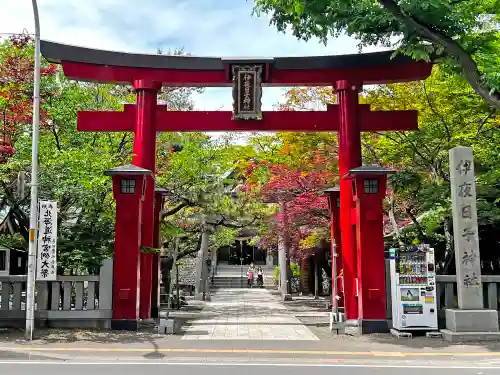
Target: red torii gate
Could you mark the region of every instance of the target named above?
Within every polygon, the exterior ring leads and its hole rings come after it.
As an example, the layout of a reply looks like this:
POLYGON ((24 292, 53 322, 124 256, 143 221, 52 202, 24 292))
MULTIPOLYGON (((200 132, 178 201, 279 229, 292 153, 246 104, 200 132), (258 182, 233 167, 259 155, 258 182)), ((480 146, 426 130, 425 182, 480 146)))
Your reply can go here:
MULTIPOLYGON (((428 78, 432 68, 430 64, 399 55, 392 57, 393 51, 366 54, 312 57, 282 57, 267 59, 227 59, 219 58, 131 54, 90 49, 42 41, 41 52, 48 61, 61 64, 66 76, 71 79, 133 85, 137 96, 136 105, 124 105, 124 112, 78 112, 78 131, 99 131, 134 132, 134 165, 155 172, 156 132, 167 131, 269 131, 312 132, 337 131, 339 140, 339 176, 345 176, 349 170, 361 166, 360 132, 417 130, 417 111, 370 111, 369 105, 359 105, 358 94, 363 85, 410 81, 428 78), (260 82, 265 86, 333 86, 337 93, 338 104, 328 106, 326 111, 275 112, 260 112, 260 82), (156 104, 157 94, 161 86, 208 87, 232 86, 237 108, 234 112, 224 111, 167 111, 166 106, 156 104), (238 68, 257 67, 251 82, 254 96, 248 100, 253 112, 245 119, 233 119, 245 117, 244 103, 234 94, 242 90, 238 68)), ((364 319, 358 313, 358 301, 363 295, 356 296, 357 261, 354 202, 351 181, 340 178, 340 218, 343 264, 345 313, 348 320, 364 319)), ((141 253, 140 318, 149 318, 151 309, 152 271, 153 255, 141 253)), ((154 198, 154 177, 148 177, 142 213, 142 228, 141 245, 153 246, 154 198)), ((115 264, 115 281, 128 278, 115 264)), ((383 233, 373 233, 379 237, 383 233)))

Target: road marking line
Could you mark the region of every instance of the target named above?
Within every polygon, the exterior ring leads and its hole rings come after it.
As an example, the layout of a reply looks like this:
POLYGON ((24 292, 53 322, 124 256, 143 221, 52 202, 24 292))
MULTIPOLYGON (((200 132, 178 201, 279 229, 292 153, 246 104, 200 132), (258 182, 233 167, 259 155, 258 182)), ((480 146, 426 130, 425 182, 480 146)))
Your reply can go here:
POLYGON ((423 365, 401 364, 355 364, 333 363, 278 363, 240 362, 227 362, 223 363, 203 362, 164 362, 144 361, 137 362, 117 361, 89 362, 75 361, 76 362, 67 361, 0 361, 0 365, 10 365, 14 364, 19 365, 64 365, 69 366, 73 365, 84 366, 128 366, 132 365, 143 366, 147 365, 180 366, 201 366, 224 367, 325 367, 375 368, 404 368, 427 369, 500 369, 500 366, 462 365, 423 365))
POLYGON ((500 357, 500 352, 399 352, 367 351, 363 352, 337 351, 306 350, 266 349, 220 349, 174 348, 109 348, 87 347, 80 348, 62 347, 26 347, 20 346, 18 347, 0 347, 0 350, 4 350, 22 352, 30 351, 37 352, 121 352, 140 353, 144 352, 148 353, 153 351, 160 353, 226 353, 249 354, 293 354, 316 355, 345 355, 349 356, 402 357, 406 356, 413 357, 423 356, 428 357, 500 357))
POLYGON ((405 357, 406 355, 406 353, 400 352, 372 352, 370 353, 374 356, 391 357, 405 357))

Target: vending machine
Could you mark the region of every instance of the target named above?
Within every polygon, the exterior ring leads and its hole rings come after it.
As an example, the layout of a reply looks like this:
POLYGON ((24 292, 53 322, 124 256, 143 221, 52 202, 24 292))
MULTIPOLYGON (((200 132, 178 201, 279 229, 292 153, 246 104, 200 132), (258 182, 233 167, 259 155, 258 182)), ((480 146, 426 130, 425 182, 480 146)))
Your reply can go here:
POLYGON ((393 328, 399 331, 433 331, 438 329, 437 305, 436 296, 436 283, 434 250, 427 245, 413 246, 390 250, 390 261, 392 308, 393 328))

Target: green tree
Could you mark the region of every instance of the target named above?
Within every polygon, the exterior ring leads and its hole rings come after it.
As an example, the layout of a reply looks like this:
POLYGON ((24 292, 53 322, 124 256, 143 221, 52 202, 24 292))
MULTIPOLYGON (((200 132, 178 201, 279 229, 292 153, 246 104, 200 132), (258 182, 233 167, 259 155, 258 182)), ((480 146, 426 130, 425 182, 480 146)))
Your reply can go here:
POLYGON ((263 208, 261 204, 252 200, 250 195, 237 189, 241 182, 241 176, 238 161, 249 147, 234 145, 230 137, 212 138, 202 133, 170 133, 162 135, 159 143, 157 184, 167 190, 162 217, 162 235, 165 252, 167 256, 164 262, 164 269, 169 272, 173 264, 173 254, 176 238, 183 238, 177 251, 179 251, 178 259, 197 252, 201 243, 201 234, 207 224, 210 228, 209 248, 214 251, 219 247, 232 244, 240 230, 256 225, 263 216, 263 208), (171 152, 172 145, 177 146, 178 152, 171 152))
MULTIPOLYGON (((100 86, 96 84, 82 84, 62 79, 58 80, 56 93, 43 105, 49 116, 46 126, 41 129, 39 147, 40 174, 39 179, 39 199, 57 200, 59 205, 58 260, 61 272, 96 272, 103 260, 111 255, 113 240, 113 203, 111 195, 111 181, 102 174, 104 170, 123 163, 130 158, 129 154, 131 137, 119 134, 82 133, 76 131, 76 112, 83 109, 104 110, 119 109, 125 97, 116 95, 112 86, 100 86)), ((18 151, 3 168, 3 176, 9 180, 13 180, 21 170, 29 177, 31 160, 31 138, 28 132, 17 137, 15 145, 18 151)), ((24 200, 22 210, 26 218, 29 211, 28 202, 24 200)), ((27 245, 23 241, 23 249, 27 245)))
POLYGON ((422 58, 441 63, 448 67, 461 73, 474 90, 493 108, 500 109, 500 81, 499 60, 500 34, 498 30, 500 4, 498 0, 339 0, 318 0, 314 1, 296 0, 255 0, 255 12, 271 13, 271 22, 281 31, 286 31, 290 25, 295 36, 306 40, 313 36, 319 37, 325 44, 330 36, 337 37, 341 32, 358 38, 360 47, 379 44, 387 46, 396 47, 401 51, 418 59, 422 58))
MULTIPOLYGON (((394 201, 396 217, 402 219, 409 218, 412 224, 401 233, 404 242, 430 242, 437 245, 438 256, 450 264, 453 246, 449 177, 448 150, 457 146, 468 146, 474 149, 477 177, 478 215, 482 248, 488 248, 492 230, 500 224, 500 207, 497 202, 499 191, 496 183, 500 164, 497 156, 500 118, 462 79, 444 70, 435 68, 431 76, 425 81, 380 86, 366 91, 364 100, 377 110, 392 110, 415 109, 419 110, 419 131, 411 132, 394 132, 363 135, 364 150, 372 150, 364 154, 366 162, 374 162, 393 167, 399 172, 390 179, 394 201)), ((485 250, 482 254, 484 261, 495 255, 485 250)))
MULTIPOLYGON (((59 206, 58 257, 60 272, 97 272, 102 260, 111 256, 113 247, 114 227, 114 203, 111 192, 111 180, 103 175, 104 170, 131 161, 133 133, 92 133, 76 131, 76 119, 78 110, 123 110, 123 103, 135 103, 135 98, 130 87, 69 81, 59 72, 55 75, 52 67, 42 60, 45 73, 42 78, 42 112, 44 116, 40 133, 39 154, 40 167, 39 186, 40 199, 58 200, 59 206)), ((0 245, 21 250, 27 250, 29 199, 29 194, 19 194, 16 190, 18 172, 24 172, 29 182, 31 166, 31 138, 30 134, 31 120, 32 65, 33 47, 29 38, 20 43, 17 39, 5 41, 0 47, 0 61, 11 61, 2 67, 0 78, 0 102, 8 112, 6 118, 11 119, 9 125, 16 153, 9 157, 6 164, 0 164, 0 245), (10 82, 9 77, 19 77, 22 68, 23 75, 16 82, 10 82)), ((191 109, 192 105, 189 89, 166 89, 161 92, 159 100, 174 109, 191 109)), ((160 156, 165 149, 160 138, 158 147, 160 156)))

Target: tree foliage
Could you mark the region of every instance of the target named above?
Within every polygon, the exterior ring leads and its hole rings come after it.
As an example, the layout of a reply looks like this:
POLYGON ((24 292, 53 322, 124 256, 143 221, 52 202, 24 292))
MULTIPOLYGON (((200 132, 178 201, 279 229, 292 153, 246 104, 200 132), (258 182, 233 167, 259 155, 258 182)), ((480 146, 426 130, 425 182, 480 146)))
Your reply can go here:
POLYGON ((320 172, 316 171, 303 172, 291 171, 284 167, 275 169, 269 182, 263 185, 260 191, 261 198, 266 202, 277 203, 280 207, 271 225, 267 228, 262 245, 269 248, 276 246, 277 240, 285 234, 291 254, 294 258, 301 258, 307 256, 308 250, 314 249, 321 239, 329 237, 329 218, 327 197, 320 192, 332 184, 333 174, 327 171, 320 172))
MULTIPOLYGON (((32 121, 33 72, 34 64, 30 57, 33 53, 30 35, 14 35, 5 40, 0 40, 0 163, 6 162, 16 151, 12 146, 17 136, 23 133, 32 121)), ((46 83, 41 86, 40 94, 42 106, 40 113, 40 124, 46 127, 48 120, 47 112, 43 105, 53 94, 53 89, 46 79, 42 81, 46 83)), ((44 64, 41 68, 41 74, 42 78, 53 76, 57 70, 53 64, 44 64)))
MULTIPOLYGON (((260 227, 260 236, 256 241, 262 247, 275 251, 279 241, 286 240, 290 255, 296 258, 302 258, 311 253, 322 240, 329 238, 328 222, 329 218, 327 198, 321 193, 325 188, 333 186, 337 174, 333 173, 337 166, 337 148, 336 137, 331 133, 277 133, 273 135, 257 136, 250 139, 251 150, 244 165, 245 183, 244 189, 257 199, 270 206, 260 227)), ((279 110, 299 110, 308 103, 307 99, 317 97, 315 88, 308 92, 303 89, 290 90, 286 101, 279 110)))
MULTIPOLYGON (((375 163, 396 169, 397 173, 391 177, 385 209, 385 232, 388 244, 429 242, 437 249, 441 272, 453 270, 445 265, 450 265, 453 246, 448 156, 448 150, 456 146, 468 146, 474 149, 477 179, 478 215, 483 262, 497 261, 498 255, 489 250, 495 242, 494 234, 499 224, 500 214, 498 201, 499 187, 497 183, 500 163, 498 156, 499 118, 498 113, 486 104, 463 79, 448 70, 435 67, 430 77, 424 81, 366 87, 360 96, 360 102, 371 105, 371 110, 419 110, 419 130, 412 132, 383 132, 362 134, 363 162, 367 164, 375 163)), ((335 99, 330 89, 297 88, 289 91, 286 102, 292 104, 290 108, 305 109, 310 107, 310 102, 325 104, 332 103, 335 99)), ((337 168, 333 160, 327 159, 315 165, 305 157, 303 165, 316 171, 331 172, 334 176, 337 168)), ((305 249, 310 245, 322 242, 322 232, 316 228, 307 239, 301 241, 300 248, 305 249)), ((277 134, 273 140, 276 147, 272 154, 280 156, 277 160, 282 161, 280 152, 285 146, 285 134, 277 134)), ((334 135, 313 133, 304 136, 313 139, 324 136, 332 143, 331 150, 336 150, 336 141, 334 135)), ((267 222, 263 231, 276 237, 275 221, 267 222)), ((291 150, 303 148, 298 136, 286 147, 291 150)), ((268 180, 261 180, 258 191, 263 192, 268 180)), ((310 154, 314 154, 314 145, 308 145, 310 154)), ((300 171, 290 166, 283 162, 291 171, 300 171)), ((336 153, 331 153, 331 159, 337 158, 336 153)), ((252 168, 257 172, 261 166, 252 168)), ((324 224, 323 231, 329 230, 324 224)), ((310 211, 315 215, 321 213, 310 211)))
MULTIPOLYGON (((376 162, 393 167, 399 171, 391 180, 392 192, 395 197, 396 214, 403 220, 412 224, 402 235, 410 242, 433 242, 441 252, 442 259, 450 259, 452 246, 451 205, 449 179, 448 150, 457 146, 470 146, 474 150, 477 178, 478 210, 482 248, 490 247, 492 232, 499 222, 500 213, 496 198, 500 192, 497 186, 499 159, 494 155, 498 150, 499 124, 500 118, 495 110, 490 109, 473 90, 457 76, 444 70, 435 68, 430 78, 425 81, 381 86, 367 90, 365 100, 372 105, 372 109, 385 110, 417 109, 419 113, 419 132, 395 132, 379 134, 364 134, 363 139, 364 143, 371 152, 365 152, 366 162, 376 162)), ((494 254, 484 251, 483 259, 497 258, 494 254)))
POLYGON ((209 248, 214 251, 219 247, 232 244, 239 230, 256 224, 262 216, 262 204, 251 199, 249 195, 242 191, 236 192, 235 188, 240 182, 240 174, 237 165, 239 159, 248 147, 232 145, 231 136, 214 139, 202 133, 172 134, 163 134, 159 143, 157 184, 168 190, 162 215, 164 246, 169 253, 174 252, 174 238, 185 238, 182 242, 182 254, 187 255, 197 251, 201 238, 201 232, 206 224, 212 228, 209 240, 209 248), (172 144, 180 145, 181 150, 177 152, 169 152, 172 144))
MULTIPOLYGON (((133 133, 97 133, 76 131, 77 112, 81 110, 100 111, 123 110, 123 103, 135 103, 135 95, 130 87, 82 82, 69 81, 53 66, 42 60, 42 125, 40 133, 39 152, 40 171, 39 182, 39 199, 57 200, 59 208, 58 253, 59 272, 97 272, 102 260, 112 255, 114 236, 114 205, 110 179, 102 174, 106 169, 131 162, 133 133)), ((180 245, 186 255, 198 249, 204 216, 213 217, 211 225, 215 228, 210 237, 210 243, 213 248, 234 238, 236 230, 255 221, 252 203, 241 196, 231 198, 230 193, 234 178, 231 174, 240 150, 223 137, 217 141, 202 133, 167 133, 159 136, 157 144, 157 185, 169 190, 165 203, 162 228, 163 237, 168 249, 172 238, 183 238, 180 245)), ((10 145, 18 152, 9 154, 4 164, 0 164, 0 245, 26 251, 28 231, 29 196, 17 190, 19 172, 24 172, 26 181, 30 181, 31 159, 31 104, 33 87, 33 44, 28 36, 16 36, 0 44, 0 107, 3 111, 4 129, 8 134, 10 145)), ((189 110, 193 108, 192 95, 194 88, 163 88, 158 100, 172 110, 189 110)))
POLYGON ((325 44, 330 36, 337 37, 342 33, 358 38, 360 47, 371 45, 381 45, 395 47, 401 51, 418 59, 426 59, 444 64, 448 68, 460 72, 477 93, 493 108, 500 109, 500 77, 498 52, 500 47, 500 34, 498 30, 500 4, 499 0, 325 0, 307 1, 301 0, 255 0, 255 12, 271 13, 271 22, 281 31, 287 31, 290 26, 295 36, 306 40, 313 36, 319 37, 325 44))

